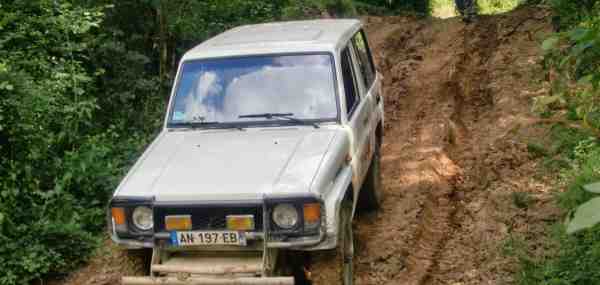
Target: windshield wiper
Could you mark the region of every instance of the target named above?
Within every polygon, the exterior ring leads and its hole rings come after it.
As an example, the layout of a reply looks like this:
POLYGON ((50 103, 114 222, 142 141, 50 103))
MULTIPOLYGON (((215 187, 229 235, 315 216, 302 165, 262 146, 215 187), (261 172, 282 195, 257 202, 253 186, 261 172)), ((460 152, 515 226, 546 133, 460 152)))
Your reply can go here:
POLYGON ((173 126, 182 127, 189 127, 196 128, 208 126, 218 124, 220 123, 217 121, 207 121, 209 122, 203 121, 198 121, 196 122, 192 121, 190 122, 184 122, 172 123, 173 126))
POLYGON ((200 121, 195 122, 191 121, 193 122, 186 122, 172 123, 171 126, 178 127, 195 129, 202 128, 211 128, 219 124, 219 122, 215 121, 207 121, 209 122, 204 121, 200 122, 200 121))
POLYGON ((190 122, 182 122, 174 123, 170 124, 170 126, 177 127, 189 128, 194 129, 206 128, 215 129, 215 128, 222 129, 237 129, 243 132, 244 128, 237 126, 230 126, 222 125, 221 122, 215 121, 192 121, 190 122))
POLYGON ((311 125, 316 129, 320 128, 318 124, 304 120, 293 117, 295 115, 292 113, 259 113, 257 114, 239 115, 238 118, 264 118, 268 119, 277 118, 287 119, 287 120, 300 124, 307 125, 311 125))

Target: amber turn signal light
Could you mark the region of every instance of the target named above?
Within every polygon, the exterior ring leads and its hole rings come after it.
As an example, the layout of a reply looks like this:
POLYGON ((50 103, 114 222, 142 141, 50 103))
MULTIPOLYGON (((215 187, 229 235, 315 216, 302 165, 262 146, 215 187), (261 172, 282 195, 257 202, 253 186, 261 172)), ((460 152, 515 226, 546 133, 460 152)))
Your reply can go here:
POLYGON ((309 203, 304 205, 303 209, 304 213, 304 219, 305 225, 315 225, 319 223, 321 216, 321 207, 320 203, 309 203))
POLYGON ((125 225, 126 221, 125 211, 124 208, 116 207, 111 209, 112 218, 113 218, 115 225, 125 225))
POLYGON ((126 213, 124 208, 120 207, 115 207, 111 208, 111 214, 114 225, 114 231, 116 232, 123 233, 127 232, 127 226, 126 213))

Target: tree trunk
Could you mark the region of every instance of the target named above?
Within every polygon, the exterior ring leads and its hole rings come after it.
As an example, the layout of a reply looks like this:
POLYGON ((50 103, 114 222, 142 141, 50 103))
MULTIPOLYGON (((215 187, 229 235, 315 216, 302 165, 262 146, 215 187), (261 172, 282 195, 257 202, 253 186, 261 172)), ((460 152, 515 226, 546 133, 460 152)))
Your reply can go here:
POLYGON ((157 8, 157 13, 159 28, 159 45, 159 73, 160 89, 160 93, 168 98, 168 94, 165 90, 168 82, 169 71, 168 58, 168 34, 166 14, 165 7, 165 1, 161 0, 157 8))

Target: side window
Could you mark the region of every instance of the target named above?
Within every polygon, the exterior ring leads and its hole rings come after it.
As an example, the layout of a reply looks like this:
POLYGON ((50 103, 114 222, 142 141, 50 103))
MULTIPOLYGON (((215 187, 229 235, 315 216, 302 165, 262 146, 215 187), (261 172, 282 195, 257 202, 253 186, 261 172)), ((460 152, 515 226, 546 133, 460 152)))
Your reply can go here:
POLYGON ((357 89, 350 51, 347 46, 341 53, 341 64, 344 88, 345 90, 346 108, 349 118, 358 104, 361 98, 358 96, 357 89))
POLYGON ((362 73, 364 82, 367 89, 369 89, 375 79, 375 75, 376 73, 369 46, 367 41, 363 30, 361 30, 357 33, 356 33, 352 39, 353 45, 354 46, 359 59, 360 72, 362 73))

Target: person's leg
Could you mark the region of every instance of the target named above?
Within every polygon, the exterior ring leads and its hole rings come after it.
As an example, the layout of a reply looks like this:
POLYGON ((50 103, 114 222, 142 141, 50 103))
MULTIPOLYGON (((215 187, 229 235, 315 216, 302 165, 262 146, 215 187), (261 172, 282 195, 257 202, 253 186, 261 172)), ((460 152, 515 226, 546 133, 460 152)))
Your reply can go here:
POLYGON ((464 16, 465 14, 465 0, 455 0, 456 8, 458 12, 459 12, 461 16, 464 16))
POLYGON ((464 9, 462 14, 464 22, 469 23, 476 17, 477 13, 477 5, 476 0, 463 0, 464 2, 464 9))
POLYGON ((475 0, 467 0, 469 3, 469 12, 471 16, 476 16, 478 11, 477 1, 475 0))

